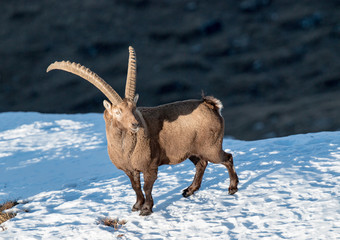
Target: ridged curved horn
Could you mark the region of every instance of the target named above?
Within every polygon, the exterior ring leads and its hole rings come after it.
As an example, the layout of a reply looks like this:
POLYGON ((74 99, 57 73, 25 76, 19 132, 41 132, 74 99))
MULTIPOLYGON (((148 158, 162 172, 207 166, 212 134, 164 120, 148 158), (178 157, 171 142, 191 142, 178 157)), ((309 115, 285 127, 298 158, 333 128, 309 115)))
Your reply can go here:
POLYGON ((137 61, 135 52, 133 47, 130 46, 129 49, 129 56, 128 69, 126 83, 125 94, 125 98, 127 98, 133 101, 134 97, 135 97, 136 83, 136 77, 137 61))
POLYGON ((122 102, 122 98, 118 95, 114 89, 101 78, 96 74, 89 69, 81 65, 76 63, 72 63, 68 61, 63 61, 59 62, 57 61, 51 64, 50 64, 46 71, 47 72, 58 69, 59 70, 67 71, 76 75, 83 78, 91 83, 96 87, 110 100, 113 105, 116 105, 122 102))

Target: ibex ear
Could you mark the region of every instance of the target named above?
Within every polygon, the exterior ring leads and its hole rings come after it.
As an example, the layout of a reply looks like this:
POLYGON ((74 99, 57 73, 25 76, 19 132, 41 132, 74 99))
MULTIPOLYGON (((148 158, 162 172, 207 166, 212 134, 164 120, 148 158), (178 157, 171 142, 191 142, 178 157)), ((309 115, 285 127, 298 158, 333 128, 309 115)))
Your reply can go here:
POLYGON ((136 94, 133 100, 135 104, 136 104, 139 98, 139 94, 136 94))
POLYGON ((109 101, 104 100, 103 103, 104 106, 106 110, 110 112, 111 108, 111 103, 107 102, 109 101))

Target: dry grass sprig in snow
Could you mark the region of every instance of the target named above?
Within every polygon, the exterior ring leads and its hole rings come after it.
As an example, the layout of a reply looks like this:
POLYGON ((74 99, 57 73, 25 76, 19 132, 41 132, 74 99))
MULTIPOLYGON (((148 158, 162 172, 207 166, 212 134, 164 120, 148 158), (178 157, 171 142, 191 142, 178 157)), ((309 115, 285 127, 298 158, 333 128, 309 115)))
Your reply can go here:
MULTIPOLYGON (((10 209, 15 206, 19 204, 17 201, 8 201, 1 205, 0 206, 0 224, 1 224, 6 221, 16 216, 16 213, 12 212, 8 213, 3 211, 10 209)), ((4 228, 3 229, 4 231, 4 228)))
POLYGON ((127 222, 128 221, 122 220, 117 219, 119 218, 114 219, 107 217, 103 218, 101 218, 98 220, 98 224, 100 224, 110 227, 114 228, 114 230, 118 230, 122 228, 127 222))

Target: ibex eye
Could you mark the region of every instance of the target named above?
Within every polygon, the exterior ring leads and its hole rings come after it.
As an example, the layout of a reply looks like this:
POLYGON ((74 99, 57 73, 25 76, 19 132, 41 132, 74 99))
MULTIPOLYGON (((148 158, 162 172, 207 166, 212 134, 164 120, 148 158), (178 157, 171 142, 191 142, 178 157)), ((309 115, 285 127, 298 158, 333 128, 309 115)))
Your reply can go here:
POLYGON ((121 116, 121 111, 119 109, 115 109, 117 110, 114 110, 115 115, 119 116, 120 114, 121 116))

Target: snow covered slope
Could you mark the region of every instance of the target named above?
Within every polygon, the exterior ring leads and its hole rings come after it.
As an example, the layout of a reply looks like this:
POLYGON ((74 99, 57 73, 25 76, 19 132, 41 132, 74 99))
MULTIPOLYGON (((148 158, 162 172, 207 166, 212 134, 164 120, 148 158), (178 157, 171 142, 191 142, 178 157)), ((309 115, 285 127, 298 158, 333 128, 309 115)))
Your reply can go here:
POLYGON ((340 132, 327 132, 248 142, 226 139, 223 147, 234 155, 236 169, 240 179, 239 192, 232 196, 227 194, 229 179, 226 169, 221 165, 209 164, 204 177, 201 189, 187 200, 181 196, 181 191, 191 183, 194 175, 194 166, 189 160, 179 165, 160 167, 158 179, 155 184, 153 192, 155 204, 152 216, 142 217, 130 211, 135 199, 135 195, 126 176, 114 167, 107 155, 104 122, 101 114, 69 115, 52 115, 33 113, 1 113, 0 118, 0 203, 12 199, 29 201, 16 206, 17 216, 1 225, 7 230, 0 232, 0 239, 250 239, 335 239, 340 237, 340 132), (98 224, 98 219, 104 217, 119 218, 128 222, 118 231, 98 224))

